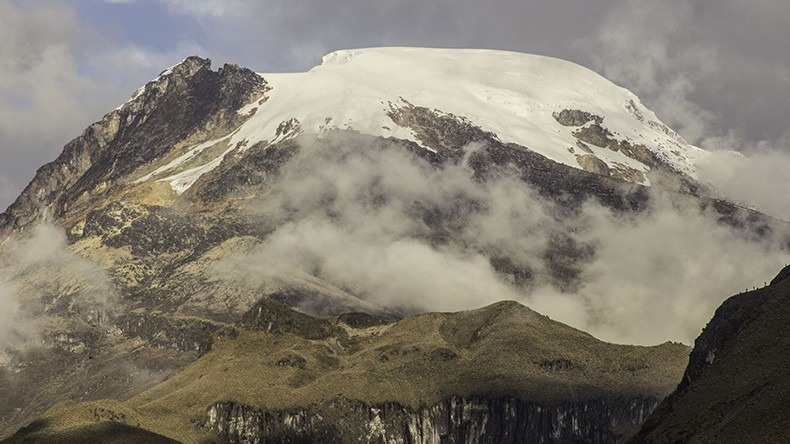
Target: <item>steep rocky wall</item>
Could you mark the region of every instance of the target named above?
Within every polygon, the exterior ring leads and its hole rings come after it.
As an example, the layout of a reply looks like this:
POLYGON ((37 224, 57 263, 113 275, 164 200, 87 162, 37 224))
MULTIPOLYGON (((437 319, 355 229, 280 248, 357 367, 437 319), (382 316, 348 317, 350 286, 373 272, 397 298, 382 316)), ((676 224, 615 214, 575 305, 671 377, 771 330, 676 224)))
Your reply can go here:
POLYGON ((139 337, 144 340, 150 345, 160 348, 166 348, 186 352, 194 352, 199 355, 203 354, 210 349, 212 341, 212 334, 222 326, 200 319, 182 319, 159 315, 150 315, 134 313, 129 313, 118 317, 115 321, 121 332, 129 338, 139 337))
POLYGON ((331 401, 302 410, 288 411, 267 411, 231 402, 217 402, 207 409, 204 427, 235 443, 289 442, 452 443, 544 443, 567 442, 607 443, 620 441, 627 430, 641 423, 657 404, 656 399, 646 398, 569 402, 553 406, 543 406, 526 401, 510 398, 492 399, 451 397, 432 407, 424 407, 416 411, 394 403, 371 406, 343 399, 331 401))
POLYGON ((225 133, 234 128, 246 118, 235 111, 254 97, 264 93, 268 87, 262 78, 250 70, 233 65, 225 65, 217 71, 212 71, 210 60, 197 57, 189 57, 140 89, 134 98, 87 128, 80 136, 68 143, 56 160, 40 168, 35 177, 13 204, 0 217, 0 236, 19 230, 38 220, 60 218, 69 209, 111 188, 137 168, 169 153, 174 148, 193 140, 203 140, 218 133, 225 133))
POLYGON ((637 443, 702 442, 738 442, 783 443, 788 442, 790 427, 790 409, 787 400, 790 395, 790 381, 787 370, 790 360, 790 330, 786 327, 790 321, 790 267, 785 267, 768 286, 734 296, 723 303, 697 339, 682 381, 674 392, 663 401, 632 441, 637 443))

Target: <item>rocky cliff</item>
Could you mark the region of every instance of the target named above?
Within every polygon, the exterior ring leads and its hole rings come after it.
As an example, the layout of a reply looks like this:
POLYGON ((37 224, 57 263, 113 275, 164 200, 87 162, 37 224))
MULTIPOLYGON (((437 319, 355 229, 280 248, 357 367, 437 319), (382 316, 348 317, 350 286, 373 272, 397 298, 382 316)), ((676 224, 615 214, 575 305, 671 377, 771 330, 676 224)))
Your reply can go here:
POLYGON ((251 100, 260 96, 266 91, 266 82, 252 71, 233 65, 226 65, 217 71, 211 71, 211 60, 189 57, 140 89, 129 101, 86 129, 81 136, 68 143, 59 157, 54 161, 40 168, 31 182, 17 199, 0 217, 0 233, 6 234, 23 229, 36 221, 69 219, 77 220, 106 193, 127 178, 129 174, 142 166, 152 163, 178 147, 226 133, 239 125, 244 118, 235 112, 251 100))
POLYGON ((785 401, 790 395, 790 380, 787 375, 787 369, 790 364, 790 335, 787 326, 790 321, 790 291, 790 267, 785 269, 766 287, 734 296, 723 303, 703 332, 695 342, 688 366, 678 389, 659 406, 632 442, 660 443, 681 442, 787 442, 790 426, 790 412, 785 401))
POLYGON ((452 397, 432 406, 414 410, 392 403, 368 406, 358 402, 341 399, 312 406, 308 409, 289 411, 265 411, 252 407, 226 402, 218 402, 208 408, 204 426, 233 443, 297 442, 378 443, 414 443, 437 444, 441 443, 494 444, 584 442, 591 443, 618 443, 625 434, 641 424, 658 402, 652 398, 641 398, 571 402, 547 406, 511 398, 492 399, 475 397, 471 398, 452 397))

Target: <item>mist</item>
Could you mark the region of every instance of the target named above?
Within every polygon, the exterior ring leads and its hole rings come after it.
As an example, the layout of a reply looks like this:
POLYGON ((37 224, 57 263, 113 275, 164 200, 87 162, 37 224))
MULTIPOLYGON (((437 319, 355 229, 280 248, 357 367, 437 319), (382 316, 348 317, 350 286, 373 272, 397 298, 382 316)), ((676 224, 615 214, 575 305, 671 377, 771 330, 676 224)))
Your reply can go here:
POLYGON ((321 141, 302 137, 300 153, 286 165, 273 190, 252 210, 275 220, 278 228, 253 251, 219 263, 214 271, 220 274, 224 268, 286 285, 302 272, 317 276, 370 302, 407 312, 471 310, 503 299, 516 300, 552 318, 588 332, 608 342, 654 344, 672 340, 691 344, 724 298, 766 283, 790 258, 778 242, 718 223, 716 215, 700 209, 697 202, 652 191, 650 207, 641 213, 616 214, 592 200, 572 212, 542 198, 508 171, 500 172, 495 180, 477 181, 465 161, 437 168, 396 144, 336 134, 321 141), (557 238, 571 246, 577 274, 560 283, 546 260, 557 238), (502 258, 529 278, 520 282, 514 275, 498 271, 491 263, 502 258))
POLYGON ((725 197, 733 201, 786 221, 790 221, 790 202, 787 198, 790 193, 790 179, 787 174, 790 169, 790 132, 788 132, 780 143, 763 142, 744 154, 734 151, 743 145, 743 141, 718 141, 718 145, 733 149, 733 151, 718 152, 710 156, 700 166, 700 179, 711 184, 725 197))
POLYGON ((703 211, 693 202, 674 199, 654 191, 649 209, 633 217, 623 217, 590 202, 583 212, 589 226, 578 236, 595 245, 595 258, 583 269, 580 289, 570 295, 543 288, 529 296, 532 308, 610 341, 643 344, 649 344, 668 340, 690 344, 711 317, 718 306, 729 296, 762 286, 774 276, 788 260, 788 253, 769 241, 756 239, 753 235, 716 222, 717 216, 712 210, 703 211))
POLYGON ((3 308, 0 312, 0 349, 5 348, 9 343, 13 342, 13 337, 15 333, 15 323, 18 319, 19 305, 11 288, 4 282, 0 282, 0 303, 3 308))
POLYGON ((0 299, 3 309, 0 319, 0 349, 21 349, 27 346, 45 344, 53 326, 51 321, 56 316, 69 322, 87 323, 93 325, 100 323, 102 317, 115 301, 115 291, 105 271, 97 264, 70 251, 64 230, 47 222, 32 228, 23 238, 7 240, 0 252, 0 299))

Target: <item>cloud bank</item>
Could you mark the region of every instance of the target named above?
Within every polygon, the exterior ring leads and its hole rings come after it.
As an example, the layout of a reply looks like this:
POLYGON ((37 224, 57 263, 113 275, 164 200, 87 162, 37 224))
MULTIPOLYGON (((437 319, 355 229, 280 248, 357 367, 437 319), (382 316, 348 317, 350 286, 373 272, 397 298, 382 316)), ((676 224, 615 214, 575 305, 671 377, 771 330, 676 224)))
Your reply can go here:
POLYGON ((721 195, 733 201, 786 221, 790 220, 790 202, 787 198, 790 193, 790 180, 787 180, 787 173, 790 169, 790 151, 770 149, 765 151, 755 152, 744 155, 734 152, 723 153, 709 157, 700 169, 700 179, 713 184, 721 195))
POLYGON ((277 220, 279 227, 253 253, 230 261, 235 271, 286 282, 299 271, 315 275, 372 302, 410 312, 472 309, 503 299, 515 299, 540 312, 609 341, 648 344, 671 340, 691 343, 724 298, 767 281, 790 257, 770 239, 758 240, 752 235, 717 223, 717 216, 699 209, 699 204, 655 195, 648 210, 638 214, 616 214, 594 202, 588 202, 580 212, 570 213, 539 197, 516 178, 504 172, 497 180, 482 183, 472 178, 468 165, 450 165, 437 169, 398 146, 352 138, 332 137, 315 143, 304 138, 299 156, 290 163, 259 211, 277 220), (570 285, 558 278, 547 257, 559 255, 579 267, 577 279, 570 277, 570 285), (493 266, 504 257, 510 268, 493 266))
POLYGON ((24 239, 11 239, 2 246, 0 268, 0 303, 4 307, 0 319, 0 351, 45 343, 52 327, 49 322, 56 316, 66 322, 86 323, 90 325, 100 325, 102 318, 115 302, 115 291, 105 271, 97 264, 70 251, 63 230, 51 224, 45 223, 35 227, 24 239))
POLYGON ((585 210, 586 226, 577 236, 595 245, 595 258, 582 271, 582 284, 578 291, 570 294, 543 289, 532 296, 533 308, 602 338, 617 342, 648 344, 669 340, 690 344, 724 299, 732 295, 764 285, 790 258, 780 245, 769 240, 756 240, 753 236, 716 222, 718 216, 710 210, 702 212, 696 203, 669 198, 654 192, 650 209, 638 215, 624 218, 590 202, 585 210))

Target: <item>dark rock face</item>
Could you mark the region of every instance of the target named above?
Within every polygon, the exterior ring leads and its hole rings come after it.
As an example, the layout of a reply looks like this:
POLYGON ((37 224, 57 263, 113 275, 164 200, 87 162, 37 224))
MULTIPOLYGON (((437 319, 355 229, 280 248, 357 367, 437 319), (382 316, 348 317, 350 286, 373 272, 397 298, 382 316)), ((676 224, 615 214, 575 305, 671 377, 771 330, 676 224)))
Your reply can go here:
POLYGON ((415 410, 393 403, 371 406, 343 399, 325 402, 307 409, 294 411, 267 411, 229 402, 218 402, 207 409, 204 427, 235 443, 295 442, 447 443, 560 443, 569 442, 606 443, 619 442, 623 432, 639 424, 658 402, 654 399, 642 398, 569 402, 552 406, 544 406, 512 398, 485 399, 476 397, 468 398, 451 397, 436 405, 415 410))
POLYGON ((220 203, 229 198, 247 197, 255 194, 273 182, 283 165, 287 163, 298 151, 298 144, 291 139, 272 145, 261 143, 251 147, 240 156, 227 156, 216 170, 204 178, 195 187, 194 197, 202 204, 220 203))
POLYGON ((553 116, 557 122, 564 126, 569 126, 580 127, 588 123, 593 122, 598 125, 602 124, 604 118, 600 116, 584 111, 572 109, 564 109, 558 113, 553 113, 553 116))
POLYGON ((786 442, 790 423, 790 409, 786 402, 790 394, 790 379, 786 370, 790 364, 790 332, 787 327, 790 323, 790 282, 786 278, 790 273, 790 267, 786 267, 767 287, 732 297, 723 303, 695 343, 686 372, 676 391, 665 400, 648 420, 633 442, 786 442))
POLYGON ((463 119, 451 114, 442 114, 424 107, 407 104, 407 106, 399 108, 393 108, 389 115, 396 124, 413 129, 420 140, 427 146, 437 151, 440 155, 452 159, 458 159, 463 156, 463 148, 470 143, 479 142, 484 142, 497 139, 495 134, 487 132, 463 119))
POLYGON ((237 114, 236 110, 267 90, 266 82, 252 71, 232 65, 226 65, 216 72, 210 70, 211 60, 190 57, 153 81, 148 83, 133 100, 106 115, 103 119, 87 128, 81 136, 68 143, 57 159, 39 169, 35 177, 18 198, 0 218, 0 234, 22 229, 33 221, 50 217, 60 218, 70 208, 90 201, 90 197, 109 188, 140 166, 161 157, 176 145, 185 141, 203 139, 226 132, 238 126, 245 117, 237 114))
POLYGON ((113 248, 129 247, 134 256, 140 257, 189 252, 193 251, 206 236, 206 232, 200 225, 200 219, 195 216, 179 213, 168 208, 114 203, 103 209, 90 213, 86 219, 82 236, 101 236, 103 244, 113 248))
POLYGON ((490 142, 484 149, 476 151, 469 156, 469 164, 477 176, 482 180, 495 177, 502 169, 515 168, 520 178, 543 196, 568 208, 576 208, 588 199, 594 199, 603 205, 616 211, 640 211, 646 208, 649 200, 649 190, 645 187, 620 181, 562 165, 517 145, 490 142))
POLYGON ((376 316, 373 316, 367 313, 359 312, 354 312, 352 313, 345 313, 338 316, 338 321, 352 328, 358 329, 363 328, 367 328, 375 326, 384 325, 392 321, 376 316))
POLYGON ((262 299, 251 308, 243 317, 240 325, 249 329, 276 334, 290 333, 308 339, 324 339, 338 333, 338 329, 328 320, 314 317, 292 310, 280 303, 270 299, 262 299))
POLYGON ((201 356, 210 349, 214 334, 221 326, 201 319, 181 319, 158 315, 128 313, 120 316, 113 321, 125 336, 132 338, 136 336, 147 341, 152 346, 184 352, 193 352, 201 356))
POLYGON ((560 164, 519 145, 501 143, 494 134, 484 131, 471 123, 452 115, 444 115, 423 107, 410 105, 392 111, 389 116, 398 124, 413 129, 423 143, 437 152, 440 158, 436 159, 424 150, 416 153, 435 163, 457 162, 465 156, 476 177, 481 180, 493 179, 507 171, 516 170, 523 181, 546 197, 562 204, 578 204, 592 197, 609 208, 622 211, 632 211, 645 208, 648 198, 647 188, 560 164), (479 143, 479 149, 470 149, 471 144, 479 143), (569 196, 565 200, 558 197, 569 196))

